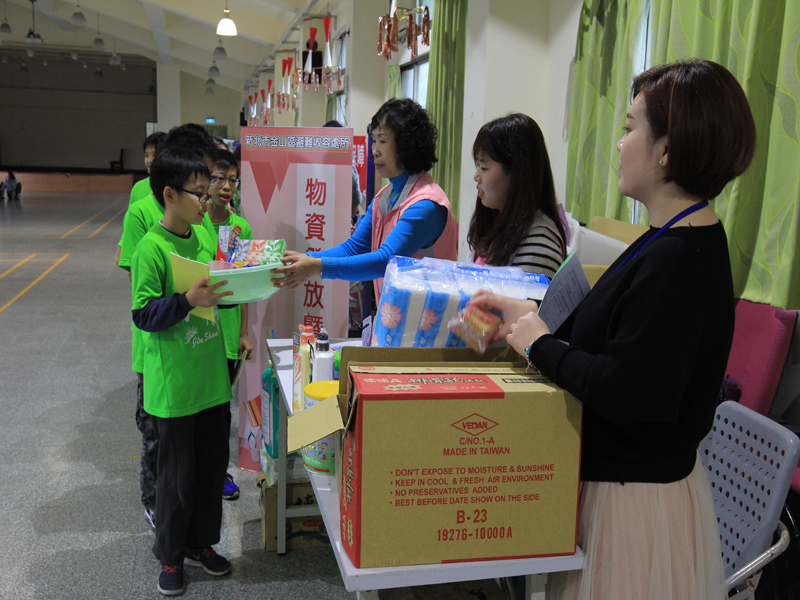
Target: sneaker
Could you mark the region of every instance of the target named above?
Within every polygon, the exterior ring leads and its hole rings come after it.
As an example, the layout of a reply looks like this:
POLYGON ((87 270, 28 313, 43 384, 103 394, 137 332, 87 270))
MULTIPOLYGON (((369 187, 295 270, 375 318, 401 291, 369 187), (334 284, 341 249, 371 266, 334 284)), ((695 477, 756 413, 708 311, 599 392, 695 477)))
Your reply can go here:
POLYGON ((172 596, 182 594, 185 590, 183 578, 183 565, 163 565, 162 570, 159 576, 158 587, 159 592, 166 596, 172 596))
POLYGON ((155 512, 153 508, 145 508, 145 517, 146 519, 155 531, 156 528, 155 512))
POLYGON ((231 563, 226 559, 216 553, 212 547, 198 549, 186 549, 184 563, 191 566, 199 566, 208 574, 216 576, 221 576, 230 572, 231 568, 231 563))
POLYGON ((223 489, 223 500, 234 500, 238 499, 240 494, 240 490, 238 486, 234 483, 232 475, 230 473, 226 473, 226 480, 223 489))

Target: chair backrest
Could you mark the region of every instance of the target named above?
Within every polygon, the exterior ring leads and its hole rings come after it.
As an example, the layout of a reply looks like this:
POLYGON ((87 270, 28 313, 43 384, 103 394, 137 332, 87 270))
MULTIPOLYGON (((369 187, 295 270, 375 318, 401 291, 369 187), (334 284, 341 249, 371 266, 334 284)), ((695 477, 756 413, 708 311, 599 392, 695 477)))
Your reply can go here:
POLYGON ((726 578, 750 562, 770 546, 800 455, 800 439, 788 429, 740 404, 729 401, 718 406, 711 432, 700 445, 699 451, 706 467, 712 488, 716 515, 719 527, 726 578))
POLYGON ((800 319, 797 319, 789 348, 775 395, 768 415, 779 421, 791 404, 800 399, 800 319))
POLYGON ((797 311, 780 309, 767 305, 740 299, 736 301, 736 318, 733 341, 726 370, 726 374, 734 377, 739 383, 742 393, 740 403, 763 415, 768 413, 773 402, 789 348, 797 317, 797 311))

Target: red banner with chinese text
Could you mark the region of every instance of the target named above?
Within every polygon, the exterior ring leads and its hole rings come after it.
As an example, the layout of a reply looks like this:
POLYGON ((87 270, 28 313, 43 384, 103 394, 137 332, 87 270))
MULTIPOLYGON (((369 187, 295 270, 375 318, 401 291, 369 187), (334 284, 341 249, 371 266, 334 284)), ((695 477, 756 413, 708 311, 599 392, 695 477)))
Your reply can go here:
MULTIPOLYGON (((288 249, 302 252, 323 250, 344 242, 350 234, 353 140, 351 128, 247 127, 241 130, 242 139, 241 174, 242 184, 241 211, 251 228, 256 239, 285 239, 288 249)), ((260 440, 255 427, 248 419, 247 401, 261 396, 261 374, 269 366, 265 340, 272 331, 279 338, 290 338, 300 324, 312 325, 317 332, 324 325, 331 338, 346 337, 348 324, 349 282, 314 277, 292 290, 281 290, 266 300, 250 304, 248 330, 254 350, 252 360, 246 363, 239 385, 239 468, 259 471, 258 452, 253 450, 254 438, 260 440)))

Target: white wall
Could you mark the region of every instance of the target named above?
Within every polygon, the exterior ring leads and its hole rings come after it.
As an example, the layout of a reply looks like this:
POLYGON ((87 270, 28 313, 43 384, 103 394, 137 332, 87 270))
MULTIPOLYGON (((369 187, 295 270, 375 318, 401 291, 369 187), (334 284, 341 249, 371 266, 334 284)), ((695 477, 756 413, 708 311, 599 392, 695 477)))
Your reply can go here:
POLYGON ((462 178, 459 223, 459 258, 464 259, 467 254, 466 234, 475 205, 476 193, 473 179, 474 169, 471 153, 472 144, 482 124, 511 112, 522 112, 532 117, 542 128, 548 148, 555 181, 557 197, 563 203, 566 186, 567 143, 562 133, 565 116, 568 112, 567 93, 569 66, 573 56, 582 0, 469 0, 464 111, 464 125, 462 141, 462 178))
POLYGON ((146 122, 155 120, 155 95, 147 89, 154 84, 155 76, 153 66, 129 65, 126 71, 108 65, 107 61, 101 65, 104 76, 102 80, 93 77, 98 64, 92 63, 84 70, 80 62, 50 58, 46 68, 37 57, 27 60, 29 75, 20 74, 20 60, 15 58, 6 63, 0 63, 0 164, 24 167, 109 169, 111 160, 118 160, 121 147, 124 151, 124 168, 129 169, 143 169, 141 144, 146 136, 146 122))
POLYGON ((228 139, 238 139, 240 131, 239 122, 239 113, 241 109, 239 91, 217 84, 213 96, 205 96, 206 80, 183 72, 180 75, 180 89, 181 93, 180 106, 181 119, 183 123, 193 122, 204 125, 207 117, 215 118, 215 125, 228 125, 228 139))

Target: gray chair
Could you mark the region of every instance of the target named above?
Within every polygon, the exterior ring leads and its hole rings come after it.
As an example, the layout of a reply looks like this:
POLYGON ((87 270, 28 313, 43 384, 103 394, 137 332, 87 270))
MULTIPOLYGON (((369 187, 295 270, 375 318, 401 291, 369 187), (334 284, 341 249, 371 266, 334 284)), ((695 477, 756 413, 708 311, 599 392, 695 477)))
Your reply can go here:
POLYGON ((783 523, 779 520, 800 455, 800 439, 785 427, 735 402, 721 403, 717 410, 712 430, 700 445, 699 451, 707 470, 712 489, 720 536, 728 591, 735 590, 735 599, 752 598, 763 567, 786 549, 789 543, 789 534, 783 523), (772 540, 776 531, 780 533, 778 542, 773 545, 772 540))

